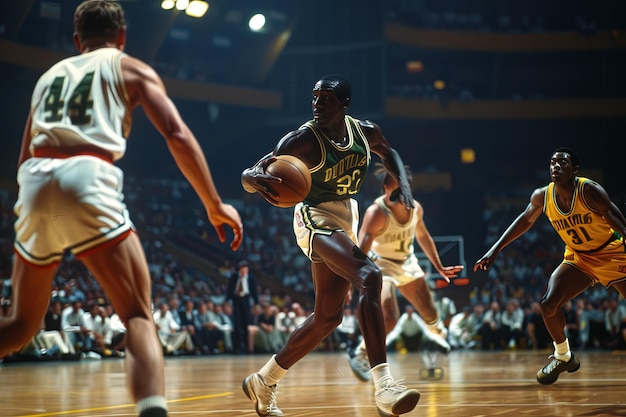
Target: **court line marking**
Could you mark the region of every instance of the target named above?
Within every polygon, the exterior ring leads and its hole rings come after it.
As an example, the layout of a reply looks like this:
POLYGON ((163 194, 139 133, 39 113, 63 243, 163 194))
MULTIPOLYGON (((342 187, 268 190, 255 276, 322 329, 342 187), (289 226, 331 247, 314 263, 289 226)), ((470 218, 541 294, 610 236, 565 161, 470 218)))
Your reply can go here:
MULTIPOLYGON (((130 407, 134 407, 136 404, 121 404, 123 405, 108 406, 74 410, 61 411, 46 413, 24 415, 19 417, 42 417, 66 415, 79 413, 103 411, 130 407)), ((167 399, 166 403, 176 403, 221 397, 228 396, 233 394, 233 392, 222 392, 224 393, 211 394, 207 395, 183 398, 168 400, 167 399)))

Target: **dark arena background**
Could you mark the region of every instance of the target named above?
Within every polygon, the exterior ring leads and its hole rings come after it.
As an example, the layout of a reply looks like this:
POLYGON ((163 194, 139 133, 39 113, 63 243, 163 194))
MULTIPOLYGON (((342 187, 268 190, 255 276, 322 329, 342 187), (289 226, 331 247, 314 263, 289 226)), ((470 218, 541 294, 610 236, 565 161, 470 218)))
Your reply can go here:
MULTIPOLYGON (((349 115, 376 122, 413 172, 413 195, 424 206, 427 227, 436 240, 444 264, 464 264, 463 285, 438 286, 436 272, 428 276, 444 321, 466 308, 516 300, 528 318, 543 293, 549 274, 562 259, 563 245, 545 219, 540 219, 531 230, 503 251, 490 272, 473 272, 473 265, 528 203, 532 191, 550 182, 548 170, 551 152, 562 145, 575 149, 581 161, 580 174, 601 183, 622 212, 626 212, 625 134, 626 128, 626 6, 625 0, 527 1, 470 0, 210 0, 206 15, 196 18, 176 9, 163 10, 161 0, 124 0, 129 40, 125 51, 152 65, 161 75, 172 98, 202 146, 221 196, 239 209, 245 228, 245 242, 236 254, 219 242, 201 204, 174 164, 164 141, 139 108, 134 113, 127 154, 119 164, 125 171, 125 199, 143 241, 153 277, 153 300, 179 299, 223 303, 225 286, 232 267, 245 258, 258 278, 261 301, 286 312, 297 302, 309 313, 314 303, 309 263, 295 243, 291 225, 292 210, 272 207, 257 195, 248 194, 241 188, 240 173, 269 151, 283 135, 311 118, 311 88, 325 73, 340 73, 351 81, 353 90, 349 115), (255 32, 249 28, 249 19, 256 14, 265 15, 265 26, 255 32), (449 301, 455 309, 445 311, 449 301)), ((33 87, 39 76, 57 60, 76 53, 72 40, 72 14, 79 0, 23 0, 0 2, 0 284, 3 312, 10 311, 16 164, 33 87)), ((64 303, 80 298, 85 305, 108 303, 91 276, 78 261, 70 257, 61 266, 53 291, 64 303)), ((589 304, 597 319, 590 327, 600 329, 611 298, 626 308, 616 291, 595 287, 577 297, 574 309, 589 304)), ((577 344, 589 350, 624 349, 624 341, 614 344, 606 334, 579 331, 577 344)), ((371 174, 358 197, 361 213, 381 192, 378 180, 371 174)), ((331 336, 320 352, 347 350, 358 337, 358 328, 347 339, 331 336)), ((532 351, 532 343, 525 331, 515 349, 532 351)), ((579 415, 573 407, 561 413, 544 409, 536 415, 579 415)), ((416 245, 422 267, 430 273, 432 267, 416 245)), ((505 352, 512 347, 506 343, 491 348, 505 352)), ((35 411, 15 411, 8 415, 35 415, 35 411)), ((390 350, 403 352, 401 342, 390 350)))

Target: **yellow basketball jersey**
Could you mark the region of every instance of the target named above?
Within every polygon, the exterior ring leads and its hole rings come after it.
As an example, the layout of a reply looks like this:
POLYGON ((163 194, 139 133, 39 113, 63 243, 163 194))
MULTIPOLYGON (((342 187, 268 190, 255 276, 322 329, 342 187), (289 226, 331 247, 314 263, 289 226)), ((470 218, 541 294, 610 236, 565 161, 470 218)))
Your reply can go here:
POLYGON ((570 209, 566 213, 557 206, 554 182, 549 184, 546 191, 543 211, 550 221, 552 226, 569 249, 579 252, 585 252, 597 250, 605 246, 616 237, 616 233, 610 226, 603 216, 591 210, 584 200, 582 190, 583 184, 589 179, 578 176, 570 209))

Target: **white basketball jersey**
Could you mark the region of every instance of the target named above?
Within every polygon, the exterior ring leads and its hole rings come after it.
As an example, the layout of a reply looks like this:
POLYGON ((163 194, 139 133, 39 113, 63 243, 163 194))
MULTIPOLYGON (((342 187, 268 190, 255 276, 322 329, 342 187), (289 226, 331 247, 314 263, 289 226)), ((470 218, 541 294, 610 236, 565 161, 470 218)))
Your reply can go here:
POLYGON ((386 227, 382 234, 375 238, 372 244, 371 250, 376 256, 388 259, 397 260, 404 260, 413 253, 416 227, 418 220, 416 207, 412 208, 409 220, 403 224, 399 223, 388 208, 384 201, 384 197, 380 196, 374 202, 386 213, 388 218, 386 227))
POLYGON ((122 158, 126 149, 126 138, 130 132, 131 118, 131 109, 127 106, 129 102, 122 79, 120 61, 125 54, 115 48, 102 48, 62 60, 41 76, 34 90, 31 101, 32 123, 32 134, 31 151, 42 146, 49 147, 68 148, 84 146, 94 146, 102 149, 113 155, 114 161, 122 158))

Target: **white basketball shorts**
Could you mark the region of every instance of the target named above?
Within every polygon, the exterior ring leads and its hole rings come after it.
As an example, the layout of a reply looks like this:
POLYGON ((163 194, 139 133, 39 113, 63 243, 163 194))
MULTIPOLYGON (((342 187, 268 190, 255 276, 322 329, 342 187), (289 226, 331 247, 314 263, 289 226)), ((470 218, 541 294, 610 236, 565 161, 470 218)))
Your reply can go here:
POLYGON ((356 200, 352 199, 345 199, 345 200, 325 202, 314 206, 310 206, 300 203, 295 206, 294 211, 293 226, 297 241, 297 243, 305 255, 313 262, 321 262, 320 258, 315 256, 312 246, 312 242, 315 234, 322 234, 329 235, 335 231, 342 231, 357 245, 357 230, 359 219, 358 204, 356 200))
POLYGON ((397 287, 406 285, 418 279, 424 279, 425 274, 418 262, 417 257, 413 254, 409 255, 406 260, 395 260, 378 257, 371 251, 369 255, 380 269, 383 276, 383 281, 390 282, 397 287))
POLYGON ((121 169, 96 157, 79 155, 68 158, 29 158, 19 168, 17 177, 19 188, 18 198, 14 208, 17 219, 15 225, 15 251, 25 260, 36 265, 47 265, 61 260, 66 249, 77 255, 111 240, 122 238, 134 229, 126 206, 123 200, 123 173, 121 169))

